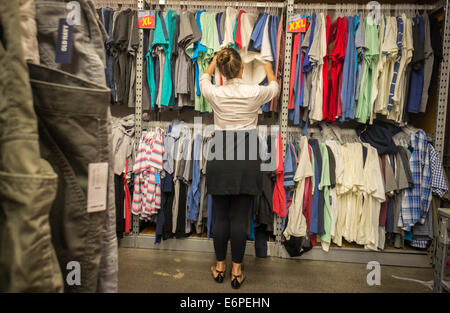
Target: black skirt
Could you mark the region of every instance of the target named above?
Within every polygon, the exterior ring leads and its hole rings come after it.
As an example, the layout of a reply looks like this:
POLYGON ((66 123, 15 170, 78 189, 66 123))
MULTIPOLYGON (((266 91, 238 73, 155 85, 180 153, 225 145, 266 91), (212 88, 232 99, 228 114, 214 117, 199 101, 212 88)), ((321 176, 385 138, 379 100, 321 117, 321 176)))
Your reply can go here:
POLYGON ((255 195, 259 195, 262 189, 261 159, 259 153, 259 143, 256 128, 255 130, 239 131, 215 131, 210 148, 206 172, 206 182, 208 194, 217 195, 236 195, 240 194, 255 195))

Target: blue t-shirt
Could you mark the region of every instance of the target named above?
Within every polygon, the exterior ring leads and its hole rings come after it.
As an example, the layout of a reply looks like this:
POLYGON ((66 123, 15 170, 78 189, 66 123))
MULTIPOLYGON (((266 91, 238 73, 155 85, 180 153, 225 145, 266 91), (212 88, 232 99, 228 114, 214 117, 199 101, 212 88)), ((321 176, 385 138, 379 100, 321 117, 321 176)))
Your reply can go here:
POLYGON ((342 103, 342 115, 339 121, 343 122, 349 119, 353 119, 354 106, 354 102, 355 95, 354 91, 356 87, 356 82, 357 56, 355 42, 355 29, 354 25, 355 21, 354 17, 348 15, 347 20, 347 26, 348 33, 345 59, 344 60, 341 94, 340 95, 342 103))
POLYGON ((261 50, 262 41, 263 37, 264 29, 268 15, 267 13, 263 13, 259 15, 257 20, 254 26, 248 47, 248 51, 260 52, 261 50))
POLYGON ((296 158, 294 154, 295 153, 292 149, 291 144, 287 143, 286 146, 286 156, 284 162, 284 187, 292 187, 295 185, 294 180, 294 178, 297 166, 296 162, 296 158))

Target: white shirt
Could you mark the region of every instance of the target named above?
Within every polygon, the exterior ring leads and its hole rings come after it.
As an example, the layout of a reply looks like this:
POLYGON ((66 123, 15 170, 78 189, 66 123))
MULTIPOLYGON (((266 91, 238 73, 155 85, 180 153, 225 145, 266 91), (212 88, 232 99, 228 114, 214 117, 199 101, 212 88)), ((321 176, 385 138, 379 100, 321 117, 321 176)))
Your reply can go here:
POLYGON ((306 178, 314 176, 314 173, 309 155, 308 140, 306 136, 302 136, 300 140, 300 151, 299 162, 294 179, 296 183, 296 187, 291 205, 288 214, 288 222, 285 230, 283 234, 288 241, 291 236, 298 237, 305 236, 307 231, 307 224, 305 216, 303 214, 303 202, 306 178))
POLYGON ((224 34, 223 38, 222 47, 226 47, 230 44, 234 44, 233 31, 234 29, 234 25, 238 12, 235 8, 229 7, 226 10, 225 16, 224 29, 224 34))
POLYGON ((216 129, 221 130, 236 130, 255 129, 258 121, 258 112, 261 106, 274 98, 279 93, 279 87, 277 81, 272 81, 266 86, 244 84, 241 79, 235 79, 229 80, 222 86, 216 86, 211 83, 211 76, 205 73, 200 77, 199 84, 202 95, 209 101, 214 112, 214 120, 216 129))
POLYGON ((242 47, 239 51, 242 60, 244 64, 244 68, 242 80, 244 83, 252 85, 253 84, 257 85, 263 81, 266 76, 264 68, 265 59, 261 54, 265 51, 267 61, 273 61, 269 59, 272 56, 268 34, 268 25, 267 21, 264 29, 267 33, 266 39, 263 32, 263 40, 261 48, 261 52, 248 51, 248 48, 255 23, 258 15, 245 13, 241 15, 241 35, 242 47), (270 54, 270 57, 267 55, 270 54))

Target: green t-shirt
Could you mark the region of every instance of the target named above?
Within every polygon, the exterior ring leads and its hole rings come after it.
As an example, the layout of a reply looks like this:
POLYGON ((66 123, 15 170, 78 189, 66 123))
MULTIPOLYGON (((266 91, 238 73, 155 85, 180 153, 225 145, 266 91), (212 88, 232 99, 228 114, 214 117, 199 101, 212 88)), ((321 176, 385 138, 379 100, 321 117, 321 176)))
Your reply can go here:
POLYGON ((378 27, 372 17, 368 16, 365 20, 365 44, 366 50, 364 56, 364 60, 365 64, 359 92, 359 96, 355 114, 355 116, 360 123, 366 123, 370 116, 373 104, 371 101, 371 95, 373 79, 379 56, 380 43, 379 40, 378 27))

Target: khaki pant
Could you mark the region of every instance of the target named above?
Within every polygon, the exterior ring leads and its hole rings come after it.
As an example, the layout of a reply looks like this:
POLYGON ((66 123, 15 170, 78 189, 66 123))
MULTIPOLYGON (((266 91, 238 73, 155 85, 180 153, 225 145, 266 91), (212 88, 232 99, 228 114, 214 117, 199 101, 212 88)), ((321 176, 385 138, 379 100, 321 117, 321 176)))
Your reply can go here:
POLYGON ((67 17, 66 1, 44 0, 36 0, 36 19, 41 63, 49 68, 30 66, 35 108, 39 118, 39 130, 41 147, 44 158, 50 162, 59 175, 58 192, 51 214, 52 238, 64 276, 68 274, 67 262, 78 261, 81 266, 81 286, 73 286, 65 285, 65 292, 117 292, 117 276, 118 272, 114 185, 111 118, 109 109, 110 91, 106 88, 104 43, 107 35, 102 25, 91 1, 78 0, 80 7, 80 25, 73 25, 72 64, 58 64, 54 62, 59 19, 67 17), (88 214, 86 210, 88 165, 93 162, 109 162, 108 204, 106 212, 88 214))
MULTIPOLYGON (((115 219, 114 192, 109 192, 107 211, 92 213, 87 213, 87 199, 88 167, 89 163, 110 162, 110 152, 109 133, 110 129, 109 108, 110 90, 104 86, 98 85, 61 71, 38 65, 29 64, 30 80, 33 92, 34 104, 39 123, 40 146, 42 155, 53 167, 58 175, 58 189, 56 199, 53 204, 50 216, 52 231, 52 239, 62 271, 66 274, 67 264, 72 261, 79 262, 81 271, 81 285, 65 285, 65 292, 96 292, 101 290, 98 285, 104 273, 113 278, 117 276, 117 242, 115 234, 115 219)), ((110 175, 109 186, 114 183, 110 175)), ((116 291, 109 289, 102 291, 116 291)))
MULTIPOLYGON (((75 26, 74 49, 79 49, 80 53, 74 52, 73 62, 60 70, 57 64, 43 62, 44 66, 29 64, 28 70, 24 62, 21 49, 18 5, 16 1, 0 0, 0 21, 2 30, 0 44, 0 292, 117 292, 117 241, 115 231, 115 217, 111 122, 109 104, 110 90, 104 86, 105 79, 102 52, 97 43, 102 43, 101 33, 95 25, 97 20, 91 7, 86 1, 80 0, 83 12, 82 25, 75 26), (107 211, 87 214, 87 192, 88 164, 109 161, 109 175, 107 211), (73 260, 80 265, 80 285, 68 284, 67 275, 73 270, 66 267, 73 260)), ((41 59, 53 60, 55 47, 53 43, 56 29, 42 28, 43 12, 53 12, 52 18, 56 18, 58 10, 52 11, 52 6, 61 8, 61 3, 46 1, 37 11, 39 46, 41 59)))
POLYGON ((62 276, 51 240, 49 220, 49 214, 52 202, 55 198, 57 186, 57 177, 49 163, 41 158, 38 139, 37 119, 33 107, 27 68, 22 53, 19 18, 18 1, 0 0, 0 22, 2 30, 0 45, 0 292, 59 292, 63 290, 62 276))

